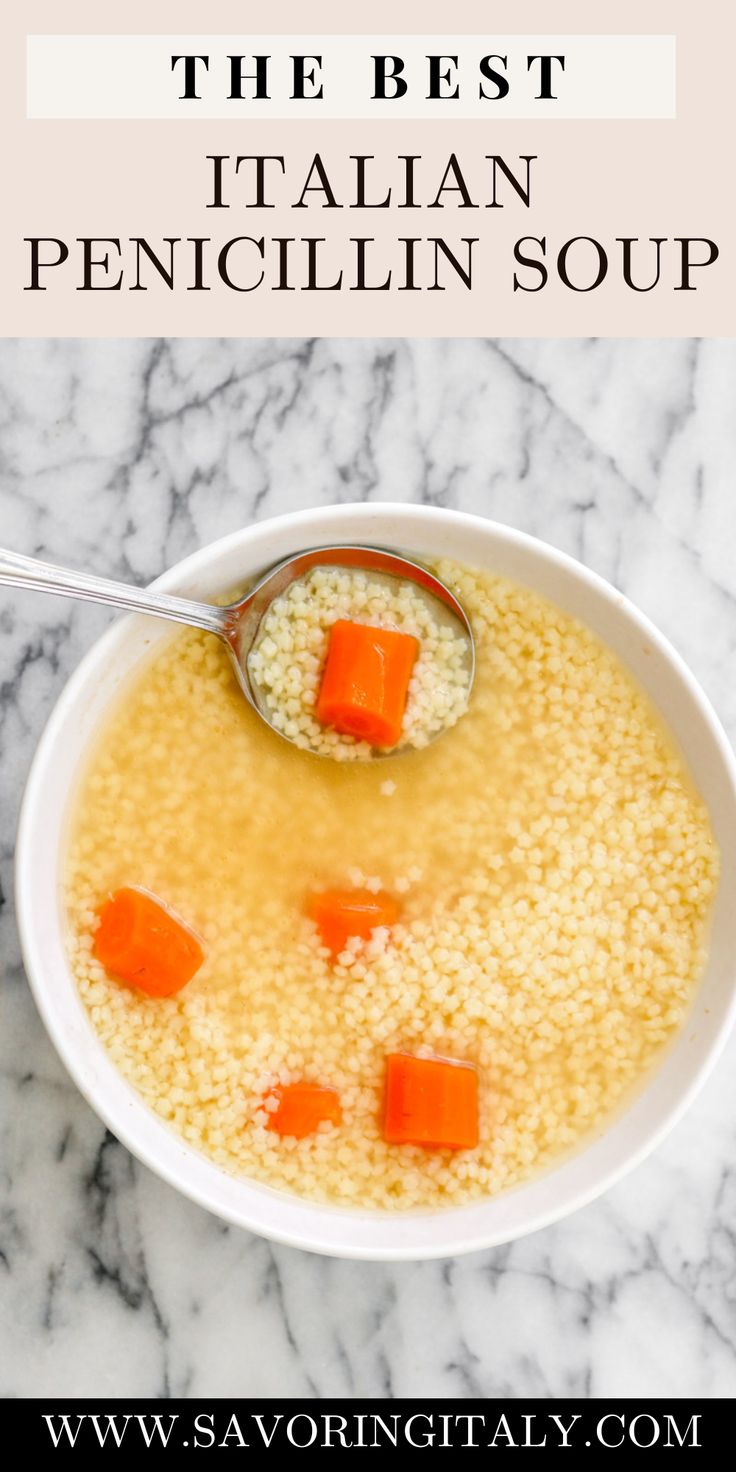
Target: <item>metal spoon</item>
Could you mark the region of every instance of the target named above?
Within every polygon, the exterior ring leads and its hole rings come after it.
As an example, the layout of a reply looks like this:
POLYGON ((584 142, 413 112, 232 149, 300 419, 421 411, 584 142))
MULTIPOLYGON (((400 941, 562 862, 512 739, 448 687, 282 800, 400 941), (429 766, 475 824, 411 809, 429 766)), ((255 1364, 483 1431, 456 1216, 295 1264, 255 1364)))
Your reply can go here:
POLYGON ((357 545, 339 545, 307 550, 276 564, 236 603, 222 607, 132 586, 57 566, 0 548, 0 584, 47 592, 161 617, 216 634, 227 646, 243 694, 262 719, 284 739, 291 740, 274 726, 249 677, 248 658, 262 619, 273 599, 281 595, 290 584, 318 566, 346 567, 383 573, 417 584, 444 605, 456 619, 468 644, 468 692, 474 678, 475 656, 472 630, 464 608, 447 587, 424 567, 392 551, 357 545))

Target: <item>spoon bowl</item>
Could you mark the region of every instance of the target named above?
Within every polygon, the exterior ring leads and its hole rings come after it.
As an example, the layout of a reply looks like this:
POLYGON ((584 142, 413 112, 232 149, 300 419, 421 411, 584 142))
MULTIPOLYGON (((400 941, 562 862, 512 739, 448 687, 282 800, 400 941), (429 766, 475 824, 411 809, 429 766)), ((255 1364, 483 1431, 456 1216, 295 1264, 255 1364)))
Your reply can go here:
MULTIPOLYGON (((292 583, 299 580, 318 567, 336 567, 372 572, 412 582, 450 611, 466 641, 468 653, 467 688, 469 694, 473 682, 475 667, 475 652, 472 630, 462 605, 444 584, 423 566, 394 552, 357 545, 337 545, 332 547, 311 549, 287 559, 273 568, 241 599, 224 610, 225 638, 241 688, 249 702, 272 729, 286 740, 293 739, 274 725, 256 682, 251 679, 248 656, 257 638, 262 621, 274 600, 282 595, 292 583)), ((376 750, 375 755, 394 755, 401 751, 400 747, 385 753, 376 750)))
POLYGON ((449 610, 467 644, 467 693, 471 691, 475 670, 475 649, 471 625, 460 602, 429 569, 392 550, 354 544, 340 544, 301 551, 272 566, 237 602, 222 607, 136 587, 66 569, 9 551, 0 551, 0 584, 53 593, 161 617, 215 634, 227 647, 241 691, 257 714, 285 741, 293 739, 275 725, 248 670, 248 657, 256 639, 262 621, 274 600, 285 592, 289 586, 317 567, 338 567, 377 573, 413 583, 449 610))

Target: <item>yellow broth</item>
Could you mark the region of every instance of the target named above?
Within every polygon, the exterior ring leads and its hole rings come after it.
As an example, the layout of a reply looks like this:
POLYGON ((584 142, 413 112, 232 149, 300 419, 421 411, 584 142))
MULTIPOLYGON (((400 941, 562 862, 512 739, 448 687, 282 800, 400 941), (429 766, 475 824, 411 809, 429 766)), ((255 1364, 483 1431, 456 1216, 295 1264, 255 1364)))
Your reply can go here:
POLYGON ((239 693, 223 647, 196 631, 176 634, 128 688, 99 739, 79 794, 66 870, 71 963, 91 1021, 118 1068, 170 1127, 228 1171, 315 1199, 386 1209, 456 1205, 505 1189, 581 1146, 606 1125, 652 1068, 682 1022, 703 968, 707 920, 718 875, 718 857, 705 809, 650 702, 617 659, 589 630, 533 592, 508 581, 441 561, 435 569, 465 603, 477 639, 477 675, 469 712, 430 748, 391 758, 340 764, 296 750, 264 726, 239 693), (91 953, 97 906, 120 885, 145 886, 181 915, 206 942, 206 963, 181 994, 152 1001, 107 975, 91 953), (472 1151, 434 1151, 384 1143, 381 1116, 386 1054, 398 1050, 435 1053, 478 1066, 480 1144, 472 1151), (401 900, 402 915, 387 944, 369 943, 332 961, 304 910, 311 891, 375 880, 401 900), (270 1086, 302 1079, 339 1091, 343 1121, 297 1143, 267 1128, 262 1098, 270 1086))

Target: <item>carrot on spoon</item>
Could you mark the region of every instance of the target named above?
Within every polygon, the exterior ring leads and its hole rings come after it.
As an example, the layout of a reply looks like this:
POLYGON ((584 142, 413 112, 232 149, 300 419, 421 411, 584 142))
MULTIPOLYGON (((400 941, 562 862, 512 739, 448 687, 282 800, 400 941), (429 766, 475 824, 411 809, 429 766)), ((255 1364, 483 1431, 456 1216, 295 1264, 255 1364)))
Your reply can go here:
POLYGON ((339 1096, 334 1089, 301 1081, 293 1084, 276 1086, 267 1097, 279 1100, 276 1110, 268 1111, 267 1127, 281 1135, 301 1139, 316 1131, 320 1123, 327 1121, 336 1125, 342 1120, 339 1096))
POLYGON ((399 905, 391 895, 383 891, 375 893, 366 889, 327 890, 311 896, 307 907, 309 916, 315 921, 323 944, 336 956, 345 949, 348 939, 354 937, 369 939, 375 928, 392 926, 399 918, 399 905))
POLYGON ((152 997, 165 997, 177 992, 190 981, 204 961, 204 951, 196 935, 170 911, 146 891, 131 887, 123 887, 114 892, 99 910, 100 923, 94 937, 93 954, 108 971, 152 997))
POLYGON ((389 1143, 418 1145, 430 1149, 472 1149, 478 1142, 477 1074, 474 1065, 440 1058, 425 1058, 399 1053, 387 1057, 384 1138, 389 1143))
POLYGON ((316 706, 316 715, 321 724, 333 727, 339 734, 346 734, 380 747, 393 747, 400 741, 410 676, 419 651, 419 641, 407 633, 339 620, 332 627, 327 656, 316 706))

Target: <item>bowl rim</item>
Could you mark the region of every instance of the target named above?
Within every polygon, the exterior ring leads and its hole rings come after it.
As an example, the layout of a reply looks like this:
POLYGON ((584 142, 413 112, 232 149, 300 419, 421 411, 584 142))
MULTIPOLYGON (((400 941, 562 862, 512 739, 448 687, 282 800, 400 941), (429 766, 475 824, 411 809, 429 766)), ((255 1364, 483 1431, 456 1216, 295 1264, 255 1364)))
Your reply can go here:
MULTIPOLYGON (((186 1161, 206 1158, 175 1134, 125 1081, 137 1108, 130 1111, 130 1121, 109 1105, 103 1087, 97 1093, 87 1084, 74 1046, 60 1031, 44 976, 43 944, 36 929, 32 907, 33 827, 46 785, 53 780, 52 754, 59 730, 98 669, 145 616, 132 614, 117 620, 95 640, 70 675, 53 706, 35 750, 21 802, 15 852, 15 899, 22 958, 35 1003, 51 1040, 71 1078, 97 1116, 133 1156, 185 1196, 222 1219, 281 1244, 321 1254, 356 1259, 393 1261, 451 1257, 496 1246, 549 1226, 596 1199, 637 1166, 662 1142, 693 1102, 720 1057, 736 1017, 736 973, 720 1023, 690 1081, 634 1146, 623 1147, 620 1157, 586 1184, 578 1184, 556 1203, 531 1210, 526 1220, 511 1231, 478 1226, 458 1236, 457 1223, 463 1215, 474 1216, 492 1201, 508 1200, 564 1169, 564 1161, 487 1201, 423 1212, 369 1213, 310 1201, 249 1181, 239 1181, 256 1197, 278 1197, 285 1224, 264 1223, 256 1210, 213 1199, 213 1190, 191 1179, 186 1161), (405 1238, 409 1224, 428 1220, 437 1225, 432 1241, 373 1241, 363 1233, 350 1235, 349 1223, 367 1219, 405 1238), (141 1111, 179 1148, 167 1159, 135 1129, 141 1111), (347 1224, 344 1239, 337 1245, 317 1226, 322 1217, 347 1224)), ((491 537, 550 565, 609 604, 655 648, 684 688, 715 745, 736 807, 736 758, 714 708, 680 654, 644 612, 603 577, 546 541, 484 516, 412 502, 376 501, 335 503, 284 514, 245 526, 201 547, 167 569, 151 586, 162 591, 181 591, 193 577, 204 574, 231 551, 285 532, 314 534, 318 546, 321 526, 339 517, 346 528, 394 513, 407 527, 446 523, 491 537)), ((200 1174, 235 1179, 208 1160, 200 1174)), ((592 1147, 591 1141, 572 1156, 580 1161, 592 1147)), ((101 1043, 108 1066, 123 1079, 101 1043)), ((89 743, 86 737, 76 758, 77 766, 89 743)))

